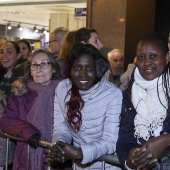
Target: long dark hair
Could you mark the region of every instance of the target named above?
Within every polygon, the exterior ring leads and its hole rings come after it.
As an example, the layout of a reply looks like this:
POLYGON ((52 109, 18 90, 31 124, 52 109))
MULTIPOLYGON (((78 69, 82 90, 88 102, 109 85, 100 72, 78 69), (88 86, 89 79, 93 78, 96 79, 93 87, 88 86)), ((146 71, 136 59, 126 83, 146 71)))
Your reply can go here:
POLYGON ((79 93, 79 91, 72 80, 71 74, 71 70, 73 65, 75 61, 76 60, 83 55, 87 55, 93 58, 94 60, 96 72, 96 79, 95 83, 99 82, 109 67, 109 63, 108 62, 102 55, 93 45, 89 44, 78 44, 74 46, 73 47, 69 55, 67 65, 67 74, 66 72, 67 78, 69 78, 70 79, 72 83, 72 87, 68 92, 67 96, 70 95, 70 99, 67 103, 66 101, 66 107, 68 108, 67 115, 67 121, 68 123, 75 132, 78 132, 81 126, 82 122, 82 118, 81 111, 85 104, 79 93))

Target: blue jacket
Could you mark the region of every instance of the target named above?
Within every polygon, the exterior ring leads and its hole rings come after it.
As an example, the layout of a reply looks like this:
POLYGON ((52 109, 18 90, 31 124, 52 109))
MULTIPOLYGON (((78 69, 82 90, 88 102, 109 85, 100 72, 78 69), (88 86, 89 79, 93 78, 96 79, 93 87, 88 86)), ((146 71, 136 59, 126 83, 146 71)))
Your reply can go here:
MULTIPOLYGON (((139 147, 140 146, 137 142, 137 140, 134 136, 134 119, 136 115, 137 114, 135 109, 131 101, 128 110, 128 115, 123 115, 122 117, 122 111, 121 114, 121 118, 120 122, 123 124, 120 127, 119 131, 119 135, 116 148, 117 155, 121 164, 124 165, 125 161, 125 159, 126 161, 130 150, 135 147, 139 147)), ((163 129, 161 133, 160 134, 166 133, 164 132, 170 133, 170 115, 167 115, 167 116, 163 123, 163 129)), ((140 139, 141 145, 143 145, 146 141, 142 139, 140 139)), ((124 102, 123 103, 124 105, 124 102)))

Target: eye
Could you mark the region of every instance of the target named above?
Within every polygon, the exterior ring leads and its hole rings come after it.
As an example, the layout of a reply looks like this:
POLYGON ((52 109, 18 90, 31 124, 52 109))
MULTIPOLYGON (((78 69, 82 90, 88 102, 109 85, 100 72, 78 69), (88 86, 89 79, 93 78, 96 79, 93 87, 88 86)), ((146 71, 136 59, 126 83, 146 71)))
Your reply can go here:
POLYGON ((8 50, 7 53, 10 54, 13 52, 10 50, 8 50))
POLYGON ((140 55, 138 56, 137 57, 138 60, 143 60, 144 58, 144 56, 142 55, 140 55))
POLYGON ((155 54, 151 54, 150 57, 152 59, 156 59, 157 57, 157 55, 155 54))
POLYGON ((35 67, 39 64, 33 63, 35 64, 31 64, 32 67, 35 67))
POLYGON ((93 69, 93 67, 92 66, 88 66, 87 69, 88 71, 92 71, 93 69))
POLYGON ((38 66, 38 64, 34 63, 32 65, 31 63, 31 68, 32 70, 36 70, 38 66))
POLYGON ((95 39, 95 43, 99 42, 97 41, 99 40, 95 39))
POLYGON ((48 62, 42 62, 41 64, 42 68, 43 66, 47 66, 48 64, 48 62))
POLYGON ((80 70, 80 66, 75 66, 74 69, 76 70, 80 70))

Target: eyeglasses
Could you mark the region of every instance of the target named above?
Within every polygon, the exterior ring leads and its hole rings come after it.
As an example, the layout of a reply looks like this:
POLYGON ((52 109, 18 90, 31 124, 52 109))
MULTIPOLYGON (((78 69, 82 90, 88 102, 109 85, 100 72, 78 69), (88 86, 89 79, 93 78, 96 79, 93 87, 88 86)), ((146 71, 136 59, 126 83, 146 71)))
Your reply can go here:
POLYGON ((40 68, 44 70, 45 69, 47 69, 49 64, 51 64, 51 62, 43 62, 39 64, 35 63, 30 65, 32 66, 30 67, 32 71, 34 71, 38 69, 38 66, 40 66, 40 68))
POLYGON ((51 40, 53 41, 46 42, 46 44, 49 48, 50 43, 54 42, 58 42, 59 44, 59 40, 51 40))

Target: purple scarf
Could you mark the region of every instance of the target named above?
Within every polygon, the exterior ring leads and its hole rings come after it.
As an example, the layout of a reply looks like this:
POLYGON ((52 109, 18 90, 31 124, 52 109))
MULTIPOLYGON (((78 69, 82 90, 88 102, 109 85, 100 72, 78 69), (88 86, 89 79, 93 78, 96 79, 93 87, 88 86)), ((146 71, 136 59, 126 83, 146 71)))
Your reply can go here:
MULTIPOLYGON (((54 101, 55 89, 57 86, 59 82, 59 80, 53 80, 47 85, 43 85, 32 82, 28 83, 28 87, 38 93, 38 95, 36 99, 34 104, 28 113, 27 118, 28 122, 32 124, 40 131, 42 135, 41 139, 44 140, 51 141, 52 139, 52 134, 54 119, 54 101)), ((43 148, 39 147, 36 150, 32 148, 30 149, 31 169, 32 170, 40 170, 45 169, 45 158, 42 156, 48 151, 43 148)))

